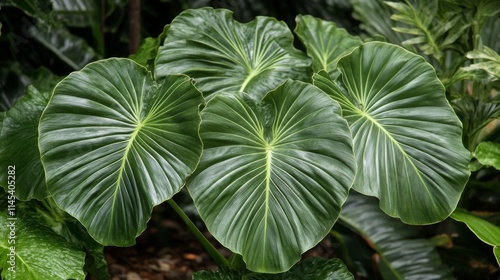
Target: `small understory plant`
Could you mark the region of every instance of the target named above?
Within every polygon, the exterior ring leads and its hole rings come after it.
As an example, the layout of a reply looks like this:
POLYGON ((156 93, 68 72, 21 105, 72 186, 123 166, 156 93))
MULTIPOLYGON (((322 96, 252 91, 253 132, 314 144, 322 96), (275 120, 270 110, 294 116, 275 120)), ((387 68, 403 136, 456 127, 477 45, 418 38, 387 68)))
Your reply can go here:
MULTIPOLYGON (((2 279, 85 279, 86 274, 102 279, 108 279, 102 246, 131 246, 145 229, 154 206, 166 202, 183 218, 221 270, 194 273, 194 279, 353 279, 356 267, 350 259, 301 259, 302 254, 330 235, 340 240, 343 235, 335 229, 339 223, 363 236, 377 252, 379 273, 386 279, 402 279, 406 277, 452 279, 452 270, 442 263, 432 243, 425 239, 416 239, 410 225, 436 224, 450 217, 468 224, 471 228, 484 222, 460 207, 470 177, 473 154, 481 165, 496 165, 493 154, 498 145, 477 145, 480 126, 472 128, 460 108, 468 108, 464 97, 453 99, 463 79, 473 79, 473 87, 480 87, 485 96, 496 86, 478 82, 479 77, 491 82, 499 78, 497 53, 486 47, 467 51, 467 58, 481 60, 461 68, 452 75, 445 71, 447 53, 441 49, 459 39, 444 37, 447 44, 413 47, 424 39, 397 44, 354 36, 330 22, 306 15, 298 15, 294 32, 275 18, 260 16, 247 23, 236 22, 228 9, 201 8, 186 10, 177 16, 158 38, 149 38, 132 58, 111 58, 95 61, 63 78, 53 88, 41 91, 33 86, 8 111, 0 114, 0 183, 6 192, 1 199, 4 210, 16 200, 17 234, 15 272, 9 269, 9 228, 2 227, 0 244, 2 279), (228 260, 211 245, 174 201, 172 196, 186 189, 207 229, 233 256, 228 260), (299 38, 306 52, 294 48, 294 34, 299 38), (405 257, 396 246, 410 246, 405 257)), ((493 246, 498 260, 498 236, 488 232, 483 240, 493 246)), ((388 3, 390 7, 409 17, 410 4, 388 3)), ((0 222, 6 225, 10 218, 2 211, 0 222)), ((393 18, 407 24, 411 22, 398 14, 393 18)), ((397 32, 417 33, 398 26, 397 32)), ((485 227, 492 231, 499 230, 489 222, 485 227)), ((500 116, 497 108, 487 120, 500 116)))

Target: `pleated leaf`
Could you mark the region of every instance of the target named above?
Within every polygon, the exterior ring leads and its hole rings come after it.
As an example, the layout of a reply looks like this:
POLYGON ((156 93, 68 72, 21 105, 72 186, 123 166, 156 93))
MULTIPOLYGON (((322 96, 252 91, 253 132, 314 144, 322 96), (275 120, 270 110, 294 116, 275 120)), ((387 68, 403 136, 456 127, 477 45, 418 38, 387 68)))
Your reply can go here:
MULTIPOLYGON (((7 113, 0 133, 0 170, 7 170, 7 166, 16 166, 16 190, 15 194, 18 199, 23 200, 30 200, 35 198, 40 200, 48 196, 45 180, 44 172, 40 158, 40 153, 38 147, 38 129, 39 119, 48 102, 50 96, 50 92, 39 92, 35 87, 29 86, 25 96, 19 99, 7 113)), ((0 186, 7 187, 8 176, 7 172, 0 172, 0 186)))
POLYGON ((376 251, 374 259, 379 271, 384 279, 454 279, 453 275, 448 267, 442 264, 438 253, 433 246, 431 242, 426 239, 421 239, 415 238, 416 232, 413 228, 402 223, 398 220, 388 216, 380 210, 375 199, 357 194, 351 194, 344 206, 339 220, 346 224, 360 234, 370 245, 376 251))
POLYGON ((200 165, 188 183, 188 189, 202 218, 210 231, 224 246, 242 255, 248 269, 253 271, 274 273, 286 271, 299 260, 301 254, 319 242, 329 231, 338 217, 341 205, 345 200, 355 172, 355 165, 351 144, 351 139, 346 122, 341 116, 338 104, 314 86, 296 81, 289 81, 266 95, 260 102, 245 93, 227 93, 215 96, 203 111, 200 133, 205 147, 200 165))
POLYGON ((323 69, 332 76, 336 73, 336 65, 338 61, 342 56, 347 54, 362 43, 359 37, 350 35, 345 29, 337 27, 335 23, 327 21, 307 15, 306 16, 298 15, 296 19, 297 24, 295 32, 306 47, 308 55, 312 58, 313 64, 313 69, 316 73, 323 69))
POLYGON ((181 75, 166 77, 163 84, 157 84, 145 68, 128 59, 109 59, 90 64, 80 71, 72 73, 57 85, 50 101, 42 116, 40 126, 40 148, 49 190, 60 207, 79 220, 88 230, 92 237, 102 244, 127 246, 135 243, 134 238, 144 230, 153 206, 170 198, 182 188, 186 178, 195 168, 200 158, 202 147, 198 132, 200 120, 198 108, 202 101, 202 97, 188 77, 181 75))
POLYGON ((470 174, 468 167, 470 155, 461 142, 462 126, 445 97, 443 86, 439 81, 433 68, 420 57, 397 46, 386 43, 373 42, 364 44, 339 61, 338 68, 343 75, 333 82, 326 74, 314 74, 315 84, 340 103, 353 135, 353 143, 358 165, 358 170, 353 188, 364 194, 379 197, 380 207, 391 216, 400 217, 403 222, 414 224, 427 224, 445 219, 455 208, 470 174))
POLYGON ((214 94, 226 91, 240 91, 249 92, 259 97, 283 83, 287 78, 306 81, 310 79, 310 69, 311 61, 305 54, 293 47, 293 36, 286 24, 269 17, 258 17, 249 23, 243 24, 236 21, 232 18, 232 11, 220 9, 203 8, 184 11, 172 21, 163 46, 160 47, 156 61, 155 74, 158 79, 172 73, 183 73, 195 78, 198 87, 203 93, 206 98, 211 98, 214 94))

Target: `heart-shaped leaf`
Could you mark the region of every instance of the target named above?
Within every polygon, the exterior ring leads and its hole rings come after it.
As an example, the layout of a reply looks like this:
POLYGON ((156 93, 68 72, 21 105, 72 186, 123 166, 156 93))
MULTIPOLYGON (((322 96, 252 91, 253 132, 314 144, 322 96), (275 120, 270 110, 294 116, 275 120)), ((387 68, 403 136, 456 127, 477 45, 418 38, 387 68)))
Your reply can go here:
POLYGON ((104 245, 132 245, 137 235, 144 230, 153 206, 170 198, 181 189, 187 176, 194 170, 200 158, 202 147, 198 132, 200 121, 198 109, 203 99, 188 77, 182 75, 167 76, 162 85, 156 83, 145 68, 128 59, 109 59, 90 64, 80 71, 71 74, 58 84, 40 122, 40 148, 49 190, 60 207, 79 220, 96 240, 104 245))
POLYGON ((288 78, 306 81, 310 80, 310 69, 311 61, 305 54, 293 48, 293 36, 286 24, 269 17, 257 17, 254 21, 244 24, 235 21, 232 17, 232 12, 221 9, 204 8, 184 11, 172 21, 163 46, 160 47, 156 61, 155 75, 160 78, 170 74, 184 73, 196 79, 198 88, 202 91, 206 98, 211 98, 214 94, 226 91, 242 91, 256 94, 259 98, 269 91, 280 85, 288 78))
POLYGON ((338 28, 334 22, 327 21, 307 15, 305 16, 300 15, 296 17, 297 24, 295 32, 306 47, 308 55, 313 59, 313 69, 316 73, 323 69, 332 76, 336 73, 336 65, 339 59, 353 50, 353 49, 361 44, 361 38, 350 35, 344 28, 338 28))
POLYGON ((358 165, 358 170, 353 188, 364 194, 379 197, 381 207, 388 215, 399 217, 406 223, 419 224, 433 223, 445 219, 455 208, 470 174, 468 167, 470 155, 461 142, 462 126, 445 97, 444 88, 436 76, 434 69, 419 56, 409 52, 400 47, 386 43, 373 42, 362 45, 351 53, 339 60, 338 68, 342 74, 335 82, 326 75, 314 74, 315 84, 330 95, 341 104, 344 117, 348 120, 353 136, 353 143, 358 165))
POLYGON ((275 90, 270 92, 259 102, 253 96, 242 93, 226 93, 215 96, 203 111, 200 132, 205 147, 200 165, 188 183, 188 189, 201 216, 212 234, 225 246, 242 255, 249 269, 258 272, 284 272, 300 259, 301 254, 319 242, 329 231, 338 217, 341 205, 345 201, 355 170, 350 134, 346 122, 340 115, 340 108, 336 102, 312 85, 296 81, 288 81, 275 90))

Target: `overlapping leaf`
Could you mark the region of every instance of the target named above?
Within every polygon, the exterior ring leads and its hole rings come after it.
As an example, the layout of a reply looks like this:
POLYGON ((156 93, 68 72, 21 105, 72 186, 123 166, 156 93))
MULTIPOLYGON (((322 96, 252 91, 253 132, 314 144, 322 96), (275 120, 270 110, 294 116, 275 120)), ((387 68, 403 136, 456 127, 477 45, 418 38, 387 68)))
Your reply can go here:
POLYGON ((298 261, 302 253, 316 244, 328 233, 337 218, 342 204, 346 198, 355 170, 350 134, 345 120, 341 118, 339 105, 312 85, 296 81, 288 81, 277 89, 267 94, 261 102, 244 93, 219 94, 212 99, 202 113, 201 136, 205 147, 200 165, 188 183, 188 188, 202 217, 211 233, 225 246, 242 256, 249 269, 258 272, 284 272, 298 261))
POLYGON ((145 68, 128 59, 109 59, 90 64, 80 71, 71 74, 58 84, 40 122, 40 149, 49 189, 55 200, 62 208, 80 221, 97 241, 103 244, 130 245, 134 243, 134 239, 145 227, 153 206, 167 199, 180 190, 186 178, 194 169, 198 163, 202 148, 198 133, 200 120, 198 108, 203 98, 185 75, 167 76, 163 84, 156 84, 145 68))
POLYGON ((338 28, 334 22, 330 22, 309 16, 296 16, 297 25, 295 32, 299 37, 304 45, 306 46, 308 55, 313 59, 313 69, 316 73, 323 69, 332 76, 336 71, 336 65, 339 59, 344 55, 348 53, 361 44, 360 38, 350 35, 344 28, 338 28))
POLYGON ((404 222, 422 224, 437 222, 447 217, 455 208, 469 175, 468 166, 470 155, 461 142, 462 126, 445 98, 443 87, 436 76, 434 69, 420 57, 401 48, 387 43, 373 42, 362 45, 350 54, 339 61, 338 68, 343 75, 336 81, 330 80, 327 76, 318 74, 314 76, 315 84, 329 94, 342 105, 344 117, 348 120, 353 136, 353 143, 358 165, 358 171, 353 187, 361 193, 378 197, 382 209, 391 216, 400 217, 404 222))
MULTIPOLYGON (((30 86, 25 96, 18 100, 10 110, 6 113, 2 128, 0 131, 0 170, 7 170, 7 166, 16 166, 16 172, 15 180, 16 184, 16 197, 21 200, 29 200, 33 198, 40 199, 45 198, 48 194, 45 182, 44 172, 40 158, 40 153, 38 147, 38 127, 39 119, 48 102, 50 96, 50 92, 39 92, 35 87, 30 86)), ((6 172, 0 172, 0 186, 7 187, 8 175, 6 172)))
POLYGON ((69 279, 85 279, 83 268, 85 261, 85 253, 78 248, 32 218, 25 214, 21 214, 14 220, 10 220, 3 210, 0 214, 0 222, 2 225, 0 228, 0 265, 1 277, 6 280, 15 279, 33 280, 44 279, 64 280, 69 279), (13 239, 8 238, 12 234, 13 239))
POLYGON ((195 78, 198 87, 203 93, 206 98, 211 98, 214 94, 226 91, 241 91, 253 93, 259 98, 282 83, 288 78, 305 81, 310 79, 310 60, 305 54, 293 48, 293 35, 284 23, 268 17, 257 17, 254 21, 244 24, 235 21, 232 17, 232 13, 228 10, 205 8, 185 11, 173 20, 167 33, 164 45, 160 47, 156 61, 155 73, 156 77, 161 78, 168 74, 183 73, 195 78))

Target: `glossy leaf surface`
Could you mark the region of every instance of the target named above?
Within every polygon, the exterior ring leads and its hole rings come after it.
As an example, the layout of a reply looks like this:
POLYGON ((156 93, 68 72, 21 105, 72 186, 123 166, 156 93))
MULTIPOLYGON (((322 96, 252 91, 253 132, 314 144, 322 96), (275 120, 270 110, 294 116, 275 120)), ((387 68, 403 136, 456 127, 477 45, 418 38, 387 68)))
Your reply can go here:
POLYGON ((379 197, 380 207, 391 216, 400 217, 405 223, 420 224, 432 223, 445 219, 455 208, 469 175, 468 166, 470 155, 461 142, 462 126, 445 97, 444 88, 436 76, 434 69, 420 57, 394 45, 386 43, 374 42, 362 45, 350 54, 339 60, 338 68, 342 74, 336 81, 330 80, 325 73, 314 75, 315 84, 340 103, 353 135, 353 143, 358 165, 358 170, 353 188, 364 194, 379 197))
POLYGON ((52 98, 41 119, 40 128, 40 147, 49 190, 58 204, 66 211, 79 220, 96 240, 104 245, 132 245, 135 237, 144 230, 153 206, 170 198, 182 188, 186 178, 194 169, 198 163, 202 147, 198 132, 200 120, 198 109, 203 97, 195 88, 188 77, 181 75, 167 77, 163 84, 156 84, 145 68, 128 59, 109 59, 90 64, 80 71, 72 73, 57 85, 52 98))
POLYGON ((310 16, 297 16, 296 19, 297 24, 295 32, 306 47, 308 55, 313 59, 313 69, 316 73, 323 69, 332 76, 336 71, 336 65, 338 61, 342 56, 347 54, 362 43, 361 42, 360 38, 349 34, 345 29, 337 27, 335 23, 326 21, 310 16))
POLYGON ((85 253, 77 247, 70 243, 50 229, 40 224, 35 220, 27 215, 22 214, 18 216, 16 220, 8 220, 8 217, 3 210, 0 214, 0 223, 3 225, 0 228, 0 262, 1 278, 6 280, 17 279, 30 280, 49 279, 60 280, 73 279, 82 280, 86 278, 83 269, 85 261, 85 253), (15 262, 10 264, 11 256, 8 254, 15 255, 15 262), (14 239, 8 238, 12 230, 14 239), (15 274, 10 269, 14 263, 15 274), (15 243, 8 242, 15 239, 15 243))
POLYGON ((202 217, 211 233, 225 246, 242 255, 249 269, 258 272, 284 272, 300 259, 300 254, 315 245, 326 235, 337 218, 351 184, 355 169, 349 132, 345 121, 341 118, 339 105, 312 85, 294 81, 289 81, 270 93, 260 102, 243 93, 231 93, 218 95, 212 99, 202 113, 201 135, 205 147, 200 166, 188 183, 188 188, 202 217))
POLYGON ((384 279, 454 279, 449 268, 441 264, 440 257, 430 241, 423 239, 415 239, 416 230, 411 227, 402 223, 395 219, 388 216, 380 210, 375 199, 357 194, 351 194, 343 208, 340 220, 359 233, 370 245, 376 251, 374 259, 379 270, 384 279))
POLYGON ((197 80, 197 86, 203 93, 206 98, 211 98, 214 94, 226 91, 241 91, 251 93, 259 97, 283 83, 287 78, 306 81, 310 79, 310 59, 303 53, 293 48, 293 36, 286 24, 269 17, 258 17, 249 23, 243 24, 233 20, 231 11, 222 9, 202 8, 204 9, 188 10, 183 12, 172 21, 163 46, 160 47, 156 61, 155 76, 161 78, 168 74, 184 73, 197 80))
POLYGON ((30 86, 27 91, 26 95, 19 99, 7 113, 0 133, 0 170, 8 170, 7 166, 15 166, 15 176, 10 178, 6 172, 0 172, 0 186, 6 187, 8 181, 14 180, 16 184, 16 197, 21 200, 28 200, 35 198, 40 200, 46 197, 48 194, 45 182, 44 170, 40 158, 40 153, 38 147, 38 127, 39 119, 48 102, 50 96, 50 92, 39 92, 35 87, 30 86))

